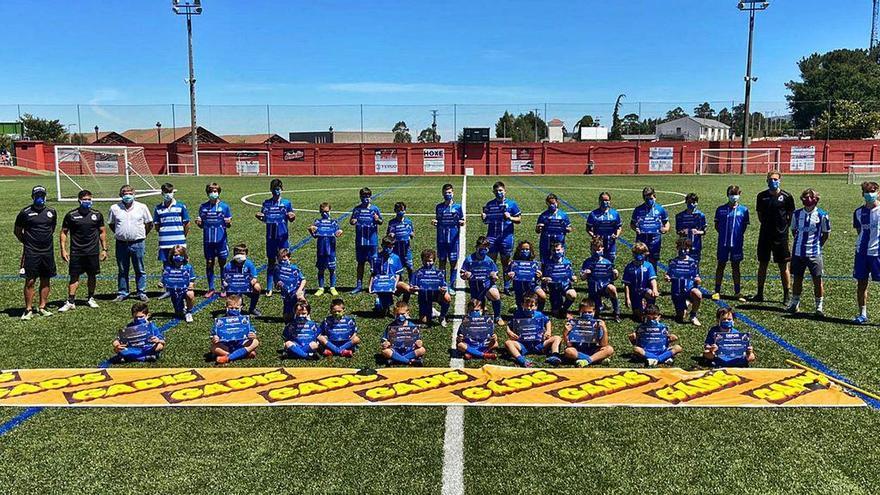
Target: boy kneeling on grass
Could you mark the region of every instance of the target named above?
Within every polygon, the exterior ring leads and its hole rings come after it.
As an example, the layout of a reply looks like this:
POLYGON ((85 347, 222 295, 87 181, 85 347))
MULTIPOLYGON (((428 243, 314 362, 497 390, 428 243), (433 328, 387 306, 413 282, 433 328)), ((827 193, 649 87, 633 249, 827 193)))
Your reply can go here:
POLYGON ((669 333, 668 328, 665 324, 660 322, 660 309, 653 304, 646 307, 643 313, 644 320, 628 338, 633 345, 633 353, 645 359, 648 366, 655 366, 659 363, 672 364, 674 356, 682 351, 682 347, 674 343, 679 340, 675 334, 669 333))
POLYGON ((125 328, 119 331, 117 338, 112 342, 116 355, 110 360, 114 364, 120 364, 126 362, 152 362, 157 360, 165 345, 164 334, 153 322, 149 321, 149 314, 148 305, 143 302, 135 302, 131 308, 132 321, 127 324, 125 328))
POLYGON ((262 290, 257 278, 257 270, 255 265, 248 257, 249 249, 244 243, 234 246, 232 259, 228 262, 223 271, 223 290, 221 297, 230 294, 242 296, 246 294, 250 296, 249 314, 256 317, 263 316, 257 308, 257 304, 262 290))
POLYGON ((574 363, 579 367, 585 367, 599 362, 614 355, 614 349, 609 343, 608 332, 604 321, 595 317, 595 301, 589 298, 584 298, 580 304, 578 316, 567 320, 563 336, 566 346, 563 356, 574 363))
POLYGON ((211 353, 216 356, 216 364, 224 364, 244 358, 256 358, 256 350, 260 344, 249 316, 241 315, 242 299, 239 294, 229 294, 226 299, 226 315, 216 318, 211 333, 211 353))
POLYGON ((393 310, 394 321, 388 324, 382 340, 380 354, 387 360, 389 365, 395 363, 416 366, 422 366, 426 350, 421 339, 419 327, 409 320, 409 304, 404 301, 398 301, 393 310))
POLYGON ((331 313, 321 324, 321 333, 318 337, 318 340, 324 348, 323 354, 326 358, 335 355, 345 357, 352 357, 354 352, 361 341, 357 334, 357 325, 353 317, 345 315, 345 305, 343 299, 333 299, 330 307, 331 313))
POLYGON ((552 336, 552 324, 549 317, 537 310, 537 298, 533 295, 526 295, 523 300, 523 310, 514 311, 513 319, 509 322, 507 330, 508 339, 504 344, 516 364, 525 367, 533 367, 534 363, 524 357, 528 354, 549 355, 546 360, 547 364, 554 366, 561 364, 561 359, 559 351, 562 340, 559 336, 552 336))
POLYGON ((170 296, 175 315, 178 319, 183 318, 190 324, 193 320, 192 312, 194 305, 195 295, 194 291, 195 277, 194 269, 188 260, 187 247, 177 244, 170 252, 170 258, 167 265, 163 268, 162 282, 167 294, 170 296))
POLYGON ((463 320, 458 328, 456 349, 468 360, 475 359, 493 360, 497 357, 495 350, 498 346, 498 339, 495 333, 495 325, 493 317, 484 315, 482 302, 478 299, 471 299, 468 304, 467 315, 463 320))
POLYGON ((709 330, 705 342, 703 357, 715 367, 747 367, 757 359, 750 341, 750 335, 735 328, 735 318, 734 311, 728 307, 718 308, 716 315, 717 324, 709 330))
POLYGON ((289 357, 297 359, 319 359, 320 355, 317 352, 319 345, 318 339, 321 332, 320 326, 310 318, 311 308, 309 303, 305 301, 301 301, 296 303, 294 319, 285 326, 283 333, 284 345, 285 354, 289 357))

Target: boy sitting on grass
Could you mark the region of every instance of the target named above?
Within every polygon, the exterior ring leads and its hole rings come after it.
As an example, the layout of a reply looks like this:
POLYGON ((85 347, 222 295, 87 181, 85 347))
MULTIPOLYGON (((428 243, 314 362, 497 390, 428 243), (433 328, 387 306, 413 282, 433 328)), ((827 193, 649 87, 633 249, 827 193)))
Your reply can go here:
POLYGON ((305 301, 296 302, 295 313, 295 317, 285 327, 283 331, 284 349, 287 356, 296 359, 317 359, 320 357, 317 351, 319 347, 319 342, 318 340, 321 330, 320 326, 310 318, 311 308, 309 303, 305 301))
POLYGON ((226 299, 226 315, 216 318, 211 333, 211 353, 215 356, 216 364, 224 364, 245 358, 256 358, 256 350, 260 344, 249 316, 241 315, 242 299, 239 294, 229 294, 226 299))
POLYGON ((330 308, 331 314, 321 323, 321 333, 318 337, 318 340, 324 348, 323 354, 326 358, 335 355, 346 357, 352 357, 354 352, 361 341, 357 334, 357 325, 353 317, 345 315, 345 305, 343 299, 333 299, 330 308))
POLYGON ((394 319, 386 328, 381 345, 380 354, 387 360, 389 365, 393 363, 416 366, 423 366, 423 357, 426 353, 420 334, 418 326, 409 320, 409 305, 404 301, 397 301, 393 311, 394 319))
POLYGON ((655 366, 659 363, 672 364, 674 356, 682 351, 682 347, 673 343, 679 340, 675 334, 669 333, 668 328, 665 324, 660 322, 660 309, 653 304, 646 307, 644 311, 644 322, 637 327, 628 337, 633 346, 633 353, 645 359, 648 366, 655 366))
POLYGON ((478 299, 471 299, 468 304, 467 315, 463 320, 458 328, 456 349, 468 360, 475 359, 493 360, 497 357, 494 351, 498 346, 498 339, 495 333, 495 325, 492 317, 484 315, 482 302, 478 299))
POLYGON ((149 321, 149 312, 148 305, 143 302, 135 302, 131 308, 132 321, 128 323, 124 329, 120 330, 117 337, 113 342, 113 347, 116 354, 110 361, 114 364, 119 364, 127 362, 153 362, 157 360, 161 352, 165 347, 165 340, 162 331, 153 322, 149 321))
POLYGON ((585 367, 599 362, 614 355, 614 349, 609 343, 608 332, 604 321, 595 318, 595 304, 593 300, 586 298, 580 302, 578 317, 570 318, 566 323, 563 338, 566 344, 564 355, 569 361, 573 361, 579 367, 585 367))
POLYGON ((562 339, 558 336, 552 336, 552 325, 549 317, 537 310, 537 298, 533 295, 527 295, 523 301, 523 310, 516 311, 508 325, 507 332, 508 340, 504 343, 515 363, 523 367, 533 367, 534 363, 524 357, 528 354, 547 355, 546 363, 555 366, 561 364, 561 358, 559 352, 562 339))

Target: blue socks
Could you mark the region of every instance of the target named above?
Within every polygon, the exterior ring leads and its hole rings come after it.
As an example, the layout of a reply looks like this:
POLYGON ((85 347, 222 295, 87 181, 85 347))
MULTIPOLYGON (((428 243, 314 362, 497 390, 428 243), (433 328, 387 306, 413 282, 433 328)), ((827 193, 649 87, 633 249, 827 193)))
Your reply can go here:
POLYGON ((330 283, 330 287, 335 287, 337 282, 336 273, 335 269, 329 269, 330 283))
POLYGON ((492 305, 494 316, 496 319, 501 317, 502 308, 502 304, 500 300, 500 299, 496 301, 492 301, 492 305))
POLYGON ((324 345, 328 349, 335 354, 338 355, 340 354, 341 350, 338 346, 336 346, 333 342, 328 340, 324 345))
POLYGON ((483 358, 484 356, 483 352, 477 348, 471 345, 468 345, 466 351, 469 354, 477 358, 483 358))
POLYGON ((736 294, 740 294, 741 290, 741 288, 739 284, 734 284, 734 293, 736 294))
MULTIPOLYGON (((394 361, 398 363, 405 364, 409 364, 410 359, 405 356, 406 355, 402 355, 397 351, 392 349, 392 353, 391 358, 394 361)), ((408 353, 407 356, 409 355, 408 353)))
POLYGON ((515 362, 520 365, 523 366, 527 365, 526 364, 526 360, 524 355, 520 355, 519 357, 515 358, 515 362))
POLYGON ((590 364, 592 364, 592 361, 590 356, 584 353, 580 352, 578 352, 578 359, 581 360, 585 360, 590 364))
POLYGON ((666 351, 658 355, 657 358, 658 362, 663 363, 664 363, 669 359, 673 357, 673 355, 672 351, 668 350, 666 350, 666 351))
POLYGON ((228 356, 229 362, 239 360, 247 356, 249 351, 245 347, 241 347, 232 352, 228 356))
POLYGON ((286 350, 290 356, 295 357, 293 358, 308 359, 309 357, 309 351, 307 345, 303 345, 295 343, 294 342, 291 346, 286 348, 286 350))
POLYGON ((215 275, 213 266, 208 268, 206 268, 206 276, 209 290, 215 290, 215 275))
POLYGON ((324 274, 324 270, 322 269, 318 271, 317 280, 317 284, 319 288, 323 288, 324 286, 325 281, 324 274))
POLYGON ((267 289, 271 291, 274 287, 274 273, 276 267, 274 263, 273 263, 268 265, 267 272, 267 289))
POLYGON ((255 292, 252 292, 250 296, 249 313, 252 313, 256 308, 259 297, 259 294, 255 292))
POLYGON ((619 302, 618 298, 614 298, 610 301, 612 302, 612 307, 615 315, 620 315, 619 302))

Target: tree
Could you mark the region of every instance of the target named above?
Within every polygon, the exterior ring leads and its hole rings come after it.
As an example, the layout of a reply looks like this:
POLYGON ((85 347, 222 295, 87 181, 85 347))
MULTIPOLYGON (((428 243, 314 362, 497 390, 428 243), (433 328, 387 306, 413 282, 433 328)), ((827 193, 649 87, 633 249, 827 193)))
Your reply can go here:
POLYGON ((495 133, 496 137, 501 138, 506 138, 510 137, 514 130, 515 126, 515 119, 513 115, 506 111, 499 119, 495 127, 495 133))
POLYGON ((609 140, 622 140, 621 124, 621 120, 619 116, 619 112, 621 105, 621 100, 626 96, 623 94, 619 94, 617 98, 612 115, 612 126, 609 133, 609 140))
POLYGON ((642 124, 640 121, 638 114, 630 113, 623 117, 621 126, 622 134, 626 134, 630 135, 637 134, 641 134, 642 124))
POLYGON ((421 143, 431 143, 440 141, 441 137, 432 127, 427 127, 420 132, 417 139, 421 143))
MULTIPOLYGON (((789 81, 786 85, 790 92, 786 97, 792 113, 792 117, 795 127, 801 129, 813 128, 819 117, 828 110, 828 101, 845 100, 861 102, 862 110, 870 112, 880 110, 880 104, 877 97, 880 92, 880 66, 877 62, 880 51, 880 47, 876 47, 872 50, 856 49, 840 49, 821 54, 815 53, 798 61, 801 81, 789 81)), ((830 116, 833 123, 835 110, 831 109, 830 116)), ((847 106, 846 110, 853 110, 847 106)))
POLYGON ((715 111, 708 102, 705 102, 695 107, 693 111, 695 117, 712 119, 716 118, 715 115, 715 111))
POLYGON ((67 133, 64 126, 58 119, 52 120, 44 119, 28 114, 23 114, 19 120, 22 124, 24 128, 24 133, 28 139, 56 143, 68 141, 67 133))
POLYGON ((679 106, 672 110, 667 111, 665 121, 669 121, 688 116, 688 114, 679 106))
POLYGON ((880 128, 880 112, 864 109, 861 103, 856 101, 842 100, 834 103, 831 110, 826 109, 817 119, 816 128, 816 137, 834 139, 862 139, 872 137, 880 128))
POLYGON ((729 110, 726 107, 719 111, 717 116, 717 120, 732 127, 733 121, 733 117, 729 110))
POLYGON ((528 113, 515 116, 505 111, 496 124, 495 129, 496 137, 503 137, 510 138, 515 142, 534 142, 546 138, 548 134, 548 128, 545 121, 538 116, 534 111, 528 113), (535 132, 537 129, 537 137, 535 132))
POLYGON ((412 137, 409 131, 409 129, 404 121, 398 121, 391 130, 394 134, 394 143, 408 143, 412 142, 412 137))

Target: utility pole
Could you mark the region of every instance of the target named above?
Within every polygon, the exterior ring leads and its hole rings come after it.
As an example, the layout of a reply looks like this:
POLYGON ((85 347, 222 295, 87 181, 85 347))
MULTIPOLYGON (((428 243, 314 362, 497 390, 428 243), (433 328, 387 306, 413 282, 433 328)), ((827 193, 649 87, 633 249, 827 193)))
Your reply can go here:
POLYGON ((190 139, 193 156, 194 174, 199 176, 198 149, 197 122, 196 118, 195 85, 192 40, 192 27, 191 16, 202 14, 201 0, 172 0, 172 8, 176 15, 186 15, 188 54, 189 76, 188 80, 189 88, 190 106, 191 128, 190 139))
MULTIPOLYGON (((750 143, 749 131, 750 109, 750 101, 751 83, 758 79, 752 76, 752 62, 753 40, 755 13, 758 10, 764 10, 769 7, 769 1, 749 0, 741 0, 737 5, 740 10, 749 12, 749 27, 747 57, 747 63, 745 81, 744 116, 744 120, 742 142, 742 148, 747 149, 750 143)), ((747 174, 747 151, 743 151, 743 156, 741 164, 741 174, 747 174)))
POLYGON ((538 115, 539 109, 535 107, 534 112, 534 124, 535 142, 539 142, 538 129, 538 115))
POLYGON ((432 142, 436 143, 437 142, 439 141, 437 135, 437 118, 438 110, 434 109, 435 110, 431 110, 432 114, 432 142))

